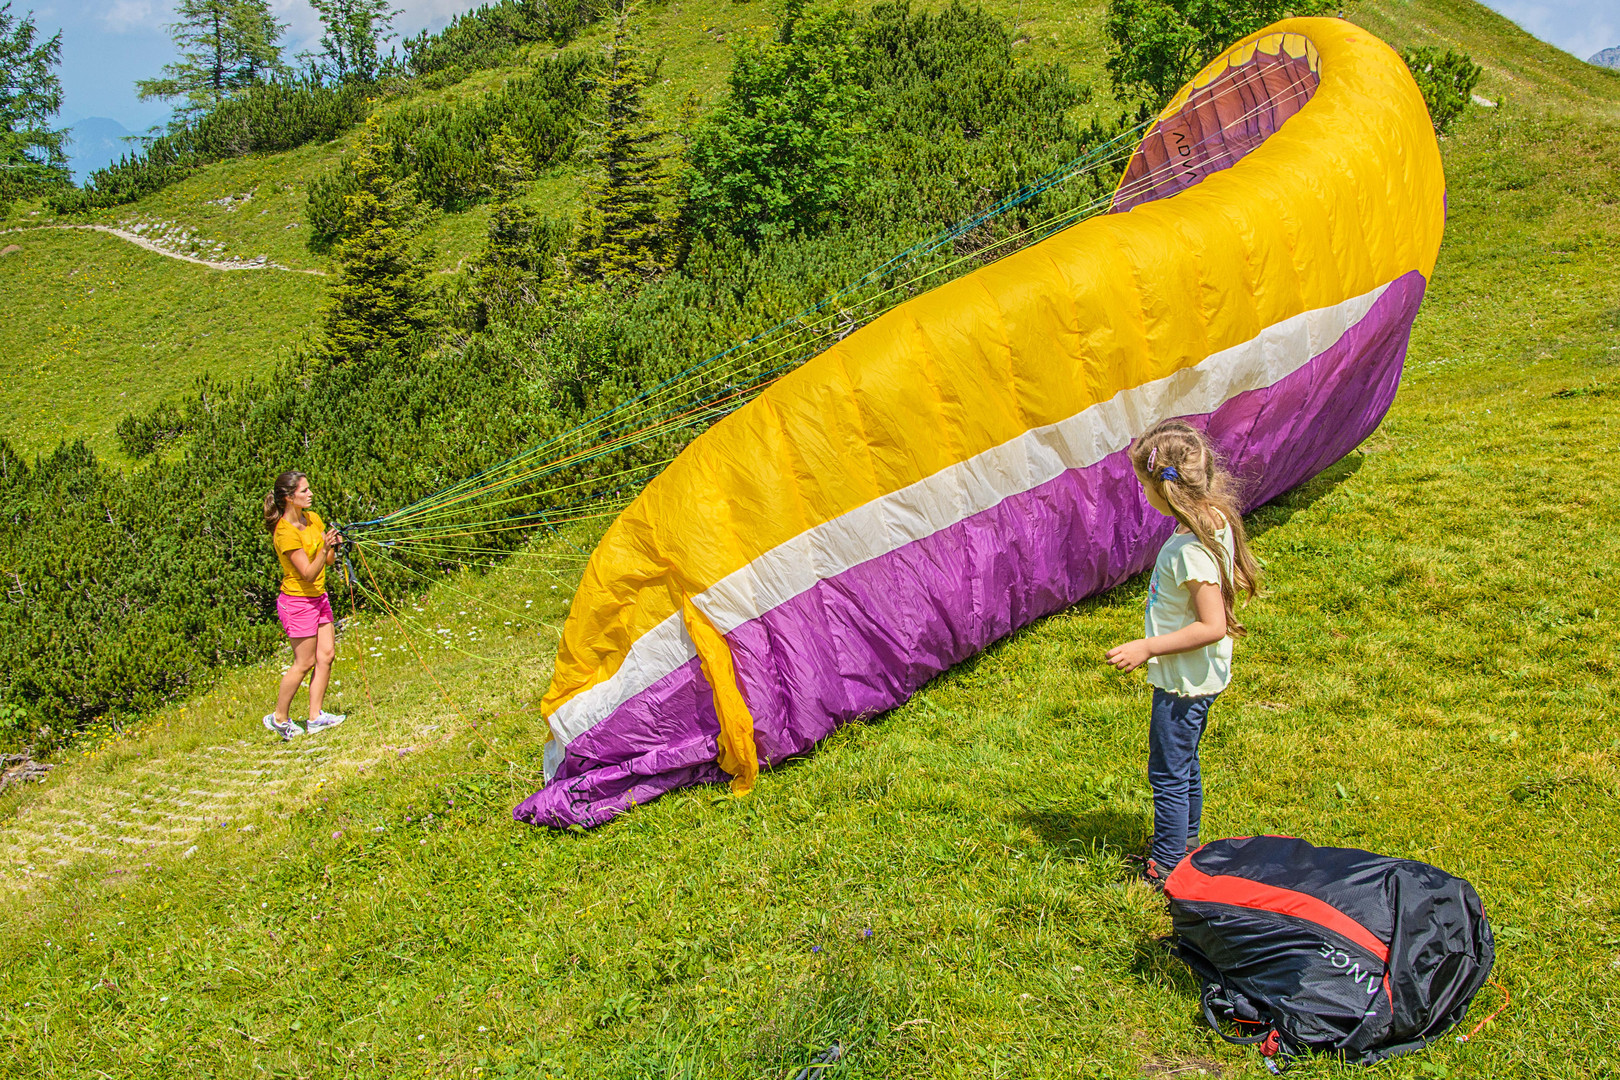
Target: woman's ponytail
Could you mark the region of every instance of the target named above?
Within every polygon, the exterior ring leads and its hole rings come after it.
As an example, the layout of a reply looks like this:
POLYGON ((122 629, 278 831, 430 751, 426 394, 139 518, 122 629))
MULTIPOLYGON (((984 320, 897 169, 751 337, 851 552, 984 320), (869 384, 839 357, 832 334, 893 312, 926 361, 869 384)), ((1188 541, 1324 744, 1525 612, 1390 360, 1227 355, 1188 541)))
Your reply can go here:
POLYGON ((264 524, 267 532, 274 533, 276 527, 285 513, 287 499, 296 492, 300 482, 305 479, 305 474, 295 471, 288 471, 278 476, 275 481, 272 490, 266 494, 263 505, 264 524))

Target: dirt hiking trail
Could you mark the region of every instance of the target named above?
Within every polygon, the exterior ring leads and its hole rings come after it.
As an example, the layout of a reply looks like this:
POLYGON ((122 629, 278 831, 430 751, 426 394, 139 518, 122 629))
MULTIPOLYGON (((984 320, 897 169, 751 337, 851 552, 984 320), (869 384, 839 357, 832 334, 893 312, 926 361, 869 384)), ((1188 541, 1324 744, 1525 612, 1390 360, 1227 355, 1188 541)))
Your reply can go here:
POLYGON ((115 237, 162 256, 220 271, 272 270, 321 276, 328 276, 325 270, 294 268, 271 262, 264 256, 247 259, 212 260, 174 250, 131 230, 99 224, 50 224, 24 227, 0 231, 0 235, 10 235, 48 230, 74 230, 99 232, 115 237))

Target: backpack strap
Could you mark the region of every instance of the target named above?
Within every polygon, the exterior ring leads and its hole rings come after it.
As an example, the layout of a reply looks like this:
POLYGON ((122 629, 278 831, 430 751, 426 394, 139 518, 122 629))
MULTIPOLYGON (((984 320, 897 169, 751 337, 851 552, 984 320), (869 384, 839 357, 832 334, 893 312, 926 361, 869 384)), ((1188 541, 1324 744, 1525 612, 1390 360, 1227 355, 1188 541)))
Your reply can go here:
POLYGON ((1260 1059, 1273 1077, 1279 1077, 1293 1062, 1294 1053, 1283 1039, 1283 1035, 1271 1021, 1263 1019, 1243 994, 1226 995, 1226 988, 1219 983, 1207 983, 1199 1003, 1204 1009, 1204 1022, 1219 1036, 1235 1046, 1251 1046, 1260 1052, 1260 1059), (1227 1035, 1221 1028, 1221 1017, 1225 1017, 1236 1028, 1265 1028, 1254 1035, 1227 1035), (1255 1017, 1252 1021, 1243 1016, 1244 1012, 1255 1017))
POLYGON ((1238 1018, 1232 1002, 1226 997, 1224 987, 1215 983, 1208 983, 1200 997, 1204 1020, 1218 1036, 1228 1043, 1247 1046, 1264 1044, 1268 1039, 1275 1040, 1276 1032, 1269 1024, 1265 1024, 1266 1030, 1254 1035, 1229 1035, 1222 1028, 1222 1016, 1235 1026, 1241 1024, 1252 1025, 1265 1022, 1242 1020, 1238 1018))
POLYGON ((1273 1075, 1280 1075, 1292 1062, 1293 1053, 1284 1041, 1282 1034, 1270 1021, 1260 1018, 1252 1005, 1240 995, 1231 995, 1240 1001, 1241 1005, 1228 998, 1224 987, 1217 983, 1207 983, 1201 997, 1201 1003, 1204 1020, 1221 1039, 1234 1045, 1253 1046, 1258 1050, 1267 1069, 1273 1075), (1222 1016, 1240 1030, 1242 1026, 1264 1029, 1253 1035, 1229 1035, 1222 1028, 1222 1016), (1258 1018, 1248 1019, 1241 1016, 1244 1011, 1258 1018))

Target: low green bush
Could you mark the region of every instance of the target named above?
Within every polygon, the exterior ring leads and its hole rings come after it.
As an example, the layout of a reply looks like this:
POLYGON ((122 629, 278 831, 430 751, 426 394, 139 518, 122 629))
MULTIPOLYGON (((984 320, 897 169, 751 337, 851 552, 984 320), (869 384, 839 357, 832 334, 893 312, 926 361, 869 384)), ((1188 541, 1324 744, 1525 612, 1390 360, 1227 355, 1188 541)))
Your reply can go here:
POLYGON ((0 219, 8 216, 16 203, 45 197, 48 201, 72 190, 71 179, 60 171, 51 168, 18 168, 0 169, 0 219))
POLYGON ((1448 49, 1443 51, 1432 47, 1420 47, 1403 51, 1402 55, 1423 96, 1436 132, 1443 135, 1470 103, 1472 92, 1482 74, 1482 68, 1474 63, 1469 55, 1448 49))
MULTIPOLYGON (((581 117, 589 104, 593 60, 583 52, 568 52, 537 63, 531 73, 473 100, 452 105, 404 107, 385 118, 381 126, 382 138, 390 144, 391 166, 396 176, 411 178, 423 203, 444 210, 461 210, 498 194, 503 163, 497 145, 504 133, 506 145, 523 159, 519 164, 530 171, 568 158, 576 149, 581 117)), ((327 252, 341 236, 344 198, 356 190, 352 160, 344 160, 335 171, 316 179, 310 186, 306 211, 311 251, 327 252)))
MULTIPOLYGON (((869 144, 860 169, 868 179, 857 196, 856 219, 948 223, 966 217, 1104 141, 1113 131, 1076 121, 1077 111, 1091 99, 1091 87, 1076 82, 1062 63, 1017 62, 1012 29, 988 12, 956 0, 936 13, 912 10, 908 0, 891 0, 874 5, 856 29, 855 75, 870 96, 869 126, 880 135, 869 144)), ((1077 180, 1005 219, 998 227, 1019 226, 1095 196, 1111 186, 1094 177, 1077 180)))
POLYGON ((51 197, 51 205, 60 214, 126 204, 184 178, 200 165, 246 154, 278 152, 333 138, 364 118, 367 110, 366 88, 350 84, 330 86, 304 80, 254 85, 239 97, 229 98, 189 126, 150 140, 142 151, 122 156, 118 161, 92 174, 82 188, 65 189, 51 197))
MULTIPOLYGON (((728 96, 693 132, 687 179, 688 217, 707 236, 723 232, 753 240, 863 223, 889 230, 943 225, 969 215, 1098 144, 1108 132, 1074 122, 1074 112, 1090 98, 1090 88, 1073 81, 1064 65, 1016 63, 1011 31, 993 15, 955 0, 939 13, 913 12, 908 0, 885 0, 860 15, 836 5, 792 7, 772 38, 743 42, 738 48, 728 96)), ((997 227, 1023 227, 1034 213, 1051 213, 1063 199, 1083 200, 1096 192, 1080 181, 1058 196, 1035 202, 997 227)))
POLYGON ((18 702, 0 703, 0 746, 11 745, 21 738, 31 734, 34 726, 28 709, 18 702))
POLYGON ((1139 105, 1144 119, 1163 107, 1182 86, 1232 43, 1285 17, 1321 15, 1336 7, 1330 0, 1109 0, 1103 28, 1108 40, 1107 67, 1117 98, 1139 105))
POLYGON ((602 17, 609 5, 602 0, 498 0, 453 17, 449 25, 433 34, 425 31, 402 42, 405 70, 415 77, 431 76, 439 84, 450 83, 472 72, 508 64, 525 46, 542 42, 560 46, 572 41, 579 31, 602 17))
POLYGON ((186 431, 186 421, 177 405, 171 402, 163 402, 147 414, 129 414, 117 424, 116 436, 120 450, 132 458, 138 459, 152 456, 186 431))

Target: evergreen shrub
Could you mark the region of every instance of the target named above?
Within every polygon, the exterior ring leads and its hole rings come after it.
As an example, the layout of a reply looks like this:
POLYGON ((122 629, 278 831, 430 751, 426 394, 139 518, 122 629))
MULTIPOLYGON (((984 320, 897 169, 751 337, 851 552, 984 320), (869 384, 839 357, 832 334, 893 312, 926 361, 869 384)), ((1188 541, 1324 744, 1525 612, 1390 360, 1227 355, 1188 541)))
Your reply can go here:
POLYGON ((365 88, 349 84, 330 86, 303 80, 254 85, 238 97, 229 98, 188 126, 150 140, 142 151, 122 156, 119 161, 93 173, 83 187, 60 192, 50 200, 58 214, 126 204, 184 178, 202 164, 248 154, 280 152, 337 136, 364 118, 367 109, 365 88))
MULTIPOLYGON (((994 16, 956 1, 937 13, 913 12, 908 0, 885 0, 857 17, 843 7, 791 7, 773 38, 739 45, 727 99, 695 129, 689 154, 688 213, 695 226, 709 237, 724 232, 751 240, 855 224, 903 235, 958 220, 1083 153, 1109 133, 1075 121, 1074 114, 1090 97, 1090 88, 1074 82, 1062 64, 1019 64, 1009 30, 994 16)), ((1022 225, 1031 213, 1052 212, 1063 199, 1083 200, 1096 185, 1081 181, 1059 196, 1034 203, 997 227, 1022 225)))
POLYGON ((520 50, 529 45, 543 42, 561 46, 573 40, 579 31, 602 17, 609 5, 603 0, 498 0, 454 17, 448 26, 435 33, 424 32, 403 42, 405 70, 418 78, 431 76, 428 85, 445 85, 478 70, 497 67, 512 61, 520 50))
POLYGON ((71 178, 54 170, 15 169, 9 170, 0 169, 0 218, 7 216, 16 202, 44 197, 48 200, 73 190, 71 178))
MULTIPOLYGON (((474 100, 451 105, 427 106, 407 105, 381 121, 381 136, 390 146, 390 166, 397 177, 412 177, 423 203, 444 210, 462 210, 495 194, 502 181, 502 156, 494 149, 505 133, 530 170, 566 160, 576 149, 581 117, 588 103, 594 66, 591 58, 582 52, 568 52, 535 64, 532 72, 474 100)), ((344 200, 356 190, 354 162, 346 159, 335 171, 316 179, 310 186, 306 209, 311 250, 326 251, 341 238, 344 200)))
MULTIPOLYGON (((857 200, 856 216, 869 221, 950 223, 961 219, 1084 153, 1112 133, 1093 123, 1078 123, 1075 113, 1091 99, 1091 87, 1074 81, 1063 63, 1018 63, 1010 28, 980 7, 970 8, 957 0, 936 13, 913 12, 907 0, 877 3, 857 27, 854 74, 869 95, 868 125, 880 135, 868 144, 859 170, 866 179, 857 200)), ((1031 214, 1051 214, 1062 206, 1085 200, 1109 185, 1092 179, 1075 182, 1004 220, 999 227, 1027 224, 1031 214)))
POLYGON ((178 406, 171 402, 163 402, 147 414, 128 414, 116 426, 116 436, 120 449, 131 458, 139 459, 151 456, 187 431, 185 420, 178 406))
POLYGON ((1482 67, 1473 63, 1469 55, 1448 49, 1443 51, 1432 47, 1420 47, 1403 51, 1402 55, 1423 96, 1437 134, 1444 134, 1470 103, 1472 93, 1482 74, 1482 67))

